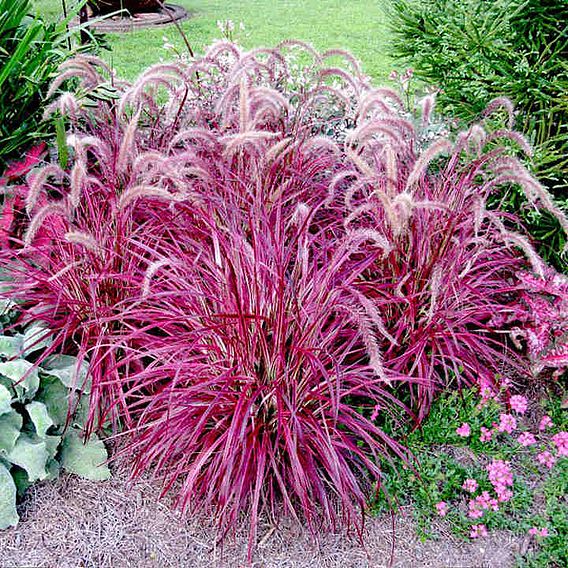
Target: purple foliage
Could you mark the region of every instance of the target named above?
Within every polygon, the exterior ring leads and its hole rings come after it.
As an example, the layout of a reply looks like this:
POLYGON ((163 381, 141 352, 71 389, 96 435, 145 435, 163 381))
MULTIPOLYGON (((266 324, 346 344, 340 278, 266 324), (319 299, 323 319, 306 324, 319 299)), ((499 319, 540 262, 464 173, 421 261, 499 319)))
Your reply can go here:
MULTIPOLYGON (((478 123, 452 141, 438 138, 422 150, 424 121, 408 115, 395 91, 371 88, 350 56, 344 56, 347 70, 326 67, 326 60, 339 52, 320 55, 304 45, 288 42, 277 49, 243 53, 228 43, 214 45, 201 60, 153 66, 131 86, 112 79, 113 97, 102 98, 106 70, 86 56, 67 63, 53 90, 67 77, 80 78, 78 94, 64 94, 50 108, 68 116, 73 162, 68 172, 50 164, 29 174, 25 207, 30 222, 17 250, 3 254, 14 279, 13 293, 23 301, 24 318, 44 320, 58 334, 53 349, 71 350, 89 360, 92 378, 91 423, 108 415, 127 424, 132 434, 128 448, 135 476, 151 468, 164 480, 164 491, 176 487, 183 510, 201 507, 214 511, 222 532, 231 528, 242 511, 250 511, 252 551, 260 512, 277 516, 279 508, 305 521, 313 531, 345 525, 360 528, 367 498, 382 488, 380 463, 394 454, 410 462, 408 452, 379 427, 385 414, 423 420, 438 390, 476 384, 498 384, 501 376, 518 381, 530 376, 530 367, 561 367, 549 345, 567 331, 550 309, 566 314, 564 285, 562 300, 549 299, 542 319, 534 316, 534 307, 544 293, 556 298, 561 288, 540 260, 524 235, 511 231, 515 219, 485 206, 493 191, 502 184, 520 184, 531 202, 546 207, 551 203, 542 187, 478 123), (299 76, 291 72, 290 53, 298 49, 313 60, 299 76), (520 334, 528 340, 530 358, 515 343, 520 334), (536 349, 532 336, 542 324, 547 326, 536 349)), ((500 135, 525 146, 519 135, 500 131, 500 135)))

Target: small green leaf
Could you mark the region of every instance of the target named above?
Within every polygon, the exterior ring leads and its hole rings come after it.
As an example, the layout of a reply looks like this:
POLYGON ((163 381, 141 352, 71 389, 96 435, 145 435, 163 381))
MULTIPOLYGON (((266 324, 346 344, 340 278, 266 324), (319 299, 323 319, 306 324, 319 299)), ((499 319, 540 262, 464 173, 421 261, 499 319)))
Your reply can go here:
POLYGON ((15 526, 18 522, 19 518, 16 509, 16 497, 17 489, 11 474, 5 466, 0 463, 0 531, 11 526, 15 526))
POLYGON ((23 345, 23 335, 17 335, 15 336, 0 336, 0 354, 8 358, 12 358, 20 355, 22 351, 23 345))
POLYGON ((45 468, 49 457, 45 442, 41 440, 33 438, 27 434, 21 434, 12 450, 7 456, 8 461, 23 468, 27 473, 30 482, 44 479, 49 475, 45 468))
POLYGON ((20 400, 28 399, 32 399, 37 391, 39 386, 39 378, 38 371, 33 364, 22 359, 0 363, 0 374, 8 378, 14 383, 14 387, 20 400))
POLYGON ((92 480, 104 480, 109 479, 111 475, 108 466, 104 464, 108 457, 106 449, 101 441, 93 435, 85 444, 76 429, 70 429, 68 433, 64 438, 62 445, 61 460, 61 465, 68 471, 92 480))
POLYGON ((36 433, 40 438, 44 439, 49 428, 55 424, 49 415, 47 407, 44 403, 37 401, 33 401, 25 406, 26 409, 34 425, 36 433))
POLYGON ((23 422, 22 416, 14 410, 1 416, 0 417, 0 455, 5 456, 9 454, 13 449, 20 434, 23 422))
POLYGON ((54 355, 45 359, 41 366, 47 374, 58 377, 63 384, 69 388, 79 389, 86 393, 90 393, 90 384, 87 379, 88 371, 88 363, 83 361, 78 370, 78 361, 76 357, 65 355, 54 355))
POLYGON ((52 335, 49 329, 41 322, 34 322, 25 329, 23 337, 23 347, 25 355, 26 356, 36 351, 50 346, 53 341, 52 335))
POLYGON ((6 414, 12 410, 11 404, 12 400, 12 393, 4 386, 0 384, 0 415, 6 414))

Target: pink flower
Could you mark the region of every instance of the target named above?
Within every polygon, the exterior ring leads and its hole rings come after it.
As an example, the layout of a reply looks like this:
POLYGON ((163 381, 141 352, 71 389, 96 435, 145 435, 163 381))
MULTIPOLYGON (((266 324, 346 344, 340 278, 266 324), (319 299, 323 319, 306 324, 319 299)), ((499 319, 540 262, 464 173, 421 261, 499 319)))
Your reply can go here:
POLYGON ((467 423, 463 423, 460 427, 456 429, 456 432, 459 436, 464 437, 469 437, 471 433, 471 429, 469 424, 467 423))
POLYGON ((483 442, 487 442, 491 440, 493 433, 493 431, 487 428, 482 426, 481 428, 481 432, 480 441, 483 442))
POLYGON ((532 433, 526 432, 524 432, 518 436, 517 440, 521 445, 526 447, 532 445, 536 443, 536 439, 532 433))
POLYGON ((478 486, 478 482, 474 479, 469 478, 464 481, 462 488, 470 493, 474 493, 477 490, 478 486))
POLYGON ((494 487, 495 491, 499 494, 499 490, 504 490, 508 486, 513 485, 513 476, 508 462, 501 460, 493 460, 490 464, 485 467, 488 472, 488 476, 490 481, 494 487))
POLYGON ((519 414, 523 414, 527 411, 528 403, 526 397, 519 395, 513 395, 510 399, 510 405, 513 410, 519 414))
POLYGON ((563 457, 568 455, 568 432, 562 431, 552 437, 552 441, 556 446, 558 452, 558 456, 563 457))
POLYGON ((448 512, 448 506, 446 502, 442 501, 436 504, 436 509, 439 516, 444 517, 448 512))
POLYGON ((473 519, 477 519, 482 517, 483 515, 483 511, 479 506, 479 505, 476 500, 471 500, 469 501, 469 505, 468 516, 473 519))
POLYGON ((498 502, 509 502, 513 495, 513 492, 509 489, 503 486, 500 486, 495 488, 497 494, 498 502))
POLYGON ((511 433, 515 430, 517 426, 517 422, 515 417, 510 414, 506 414, 502 413, 500 416, 500 421, 497 427, 499 432, 504 432, 511 433))
POLYGON ((540 452, 537 456, 537 460, 540 464, 545 466, 550 469, 553 467, 556 461, 556 457, 548 451, 540 452))
POLYGON ((471 528, 470 536, 473 540, 474 539, 481 537, 486 537, 488 534, 486 526, 484 524, 480 524, 478 525, 472 525, 471 528))
POLYGON ((542 537, 546 537, 549 535, 549 531, 546 527, 538 528, 533 526, 528 530, 528 534, 532 536, 542 537))
POLYGON ((483 379, 480 382, 480 394, 481 398, 480 405, 482 407, 491 399, 497 398, 491 384, 487 380, 483 379))
POLYGON ((550 427, 552 427, 554 424, 550 417, 548 415, 544 415, 541 419, 541 420, 539 424, 539 431, 543 431, 550 427))

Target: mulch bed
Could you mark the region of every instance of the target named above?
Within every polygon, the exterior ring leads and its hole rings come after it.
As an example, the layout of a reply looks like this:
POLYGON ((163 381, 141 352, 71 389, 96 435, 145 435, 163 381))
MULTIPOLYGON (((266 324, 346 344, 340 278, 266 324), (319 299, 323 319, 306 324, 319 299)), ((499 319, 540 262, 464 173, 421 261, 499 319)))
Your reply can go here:
MULTIPOLYGON (((13 566, 67 568, 166 567, 203 568, 222 567, 235 568, 245 565, 248 536, 245 526, 221 546, 216 543, 214 526, 205 518, 184 519, 165 502, 158 500, 159 487, 149 479, 130 488, 120 472, 107 482, 90 482, 66 474, 54 482, 47 482, 33 487, 21 508, 21 521, 18 527, 0 532, 0 567, 13 566)), ((265 524, 259 527, 259 544, 253 566, 257 568, 306 568, 310 567, 343 568, 385 567, 389 565, 393 538, 391 516, 386 516, 368 521, 365 551, 354 538, 342 534, 326 535, 316 544, 294 524, 284 523, 276 529, 265 524)), ((523 538, 504 531, 493 531, 489 537, 473 542, 464 542, 453 536, 442 520, 435 522, 433 528, 439 539, 422 542, 417 538, 411 509, 402 509, 396 518, 395 553, 394 566, 398 568, 502 568, 515 566, 515 557, 523 548, 523 538)))

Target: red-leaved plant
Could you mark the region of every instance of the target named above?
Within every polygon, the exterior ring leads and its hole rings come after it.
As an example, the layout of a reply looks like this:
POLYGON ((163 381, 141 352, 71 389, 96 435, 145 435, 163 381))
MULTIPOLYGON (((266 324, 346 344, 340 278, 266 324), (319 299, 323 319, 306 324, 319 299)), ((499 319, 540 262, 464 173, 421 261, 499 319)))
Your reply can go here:
POLYGON ((361 529, 367 499, 381 488, 381 461, 393 455, 412 461, 405 449, 380 429, 384 414, 407 415, 419 423, 439 390, 478 383, 499 385, 501 377, 519 381, 530 377, 530 362, 518 342, 520 326, 528 334, 527 304, 544 295, 546 270, 525 236, 512 231, 515 219, 485 206, 493 191, 505 183, 524 187, 528 199, 562 217, 544 190, 498 141, 503 137, 529 150, 521 136, 505 130, 490 134, 478 123, 452 141, 439 138, 423 149, 422 128, 428 125, 434 99, 423 100, 421 118, 415 122, 393 90, 372 88, 348 54, 345 68, 325 67, 326 60, 340 52, 319 55, 306 46, 289 42, 276 49, 243 53, 229 43, 216 44, 201 59, 151 67, 132 85, 107 80, 101 63, 85 56, 66 64, 53 89, 71 75, 80 78, 77 94, 63 94, 49 109, 67 116, 73 160, 68 172, 50 164, 29 174, 25 207, 30 219, 22 243, 12 236, 14 250, 4 255, 26 318, 42 319, 57 333, 52 349, 72 350, 91 365, 91 425, 109 416, 125 423, 131 435, 127 451, 136 476, 150 468, 164 480, 164 492, 175 487, 181 508, 212 510, 223 532, 234 526, 241 512, 250 512, 250 553, 254 546, 259 515, 287 513, 306 522, 313 532, 345 525, 361 529), (298 77, 291 72, 291 54, 298 48, 313 60, 298 77), (527 287, 521 269, 543 285, 527 287))

